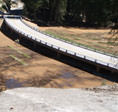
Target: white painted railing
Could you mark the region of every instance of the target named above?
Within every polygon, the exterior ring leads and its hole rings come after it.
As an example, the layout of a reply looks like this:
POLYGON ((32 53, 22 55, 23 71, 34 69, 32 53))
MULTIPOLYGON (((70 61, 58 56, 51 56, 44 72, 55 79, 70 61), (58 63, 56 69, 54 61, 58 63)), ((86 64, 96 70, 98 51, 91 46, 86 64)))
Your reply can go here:
MULTIPOLYGON (((74 55, 72 56, 78 57, 83 59, 88 60, 95 63, 109 67, 118 70, 118 57, 114 57, 114 56, 110 54, 106 54, 102 52, 99 52, 95 50, 81 46, 79 46, 76 44, 71 43, 61 39, 58 39, 50 35, 40 31, 39 30, 35 28, 30 26, 24 22, 22 21, 22 17, 20 16, 15 16, 5 15, 4 18, 5 22, 10 28, 19 33, 25 36, 25 37, 35 41, 42 44, 47 46, 58 50, 63 52, 67 54, 74 55), (57 40, 57 41, 62 43, 63 44, 65 43, 67 47, 68 44, 68 47, 72 46, 77 48, 79 50, 77 51, 71 50, 71 48, 68 48, 66 47, 53 44, 53 42, 49 43, 51 42, 49 42, 45 39, 38 38, 38 36, 34 33, 36 32, 37 34, 37 31, 39 35, 42 34, 46 36, 46 38, 53 38, 53 40, 57 40), (22 24, 23 24, 27 27, 31 29, 30 30, 32 29, 32 32, 35 32, 31 34, 30 33, 23 30, 16 26, 16 24, 14 22, 10 21, 10 17, 12 21, 12 19, 20 20, 22 24), (86 55, 86 53, 82 52, 84 53, 79 53, 78 51, 81 50, 86 50, 86 52, 91 52, 91 55, 86 55), (96 58, 98 54, 99 55, 102 57, 105 57, 109 59, 109 60, 106 61, 105 58, 103 59, 96 58), (96 52, 96 56, 94 56, 93 58, 92 53, 95 54, 96 52)), ((19 26, 21 26, 20 24, 19 26)))

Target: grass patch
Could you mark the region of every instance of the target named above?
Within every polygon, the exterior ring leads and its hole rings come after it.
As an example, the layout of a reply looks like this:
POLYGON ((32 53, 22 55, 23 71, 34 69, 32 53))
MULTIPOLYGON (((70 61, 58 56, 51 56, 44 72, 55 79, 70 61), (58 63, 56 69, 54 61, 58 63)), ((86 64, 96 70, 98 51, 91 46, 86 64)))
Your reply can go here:
POLYGON ((31 58, 31 56, 27 55, 29 54, 24 53, 21 51, 17 49, 12 46, 7 46, 10 48, 13 50, 14 50, 18 53, 22 55, 27 58, 31 58))
POLYGON ((114 42, 110 41, 106 43, 113 46, 118 46, 118 42, 114 42))
MULTIPOLYGON (((113 50, 117 48, 114 47, 112 50, 111 48, 111 44, 112 44, 114 43, 101 42, 102 39, 103 41, 104 36, 101 34, 92 33, 94 34, 90 33, 85 33, 80 35, 80 34, 71 34, 71 31, 70 33, 65 31, 62 32, 57 30, 52 30, 51 32, 51 29, 49 29, 44 32, 50 35, 54 37, 53 38, 61 39, 66 41, 77 45, 83 47, 87 49, 90 49, 97 52, 98 50, 98 52, 102 52, 107 54, 108 53, 114 56, 115 56, 117 56, 116 54, 114 55, 114 54, 113 50), (108 46, 106 48, 106 44, 110 46, 108 46), (78 35, 80 36, 79 38, 78 35), (91 41, 90 43, 88 42, 91 41)), ((116 46, 118 45, 118 44, 113 45, 116 46)))
POLYGON ((106 80, 103 80, 101 84, 101 86, 107 85, 106 84, 106 80))
POLYGON ((57 34, 47 31, 46 32, 46 33, 54 37, 55 38, 64 40, 69 42, 76 43, 72 40, 67 38, 65 38, 57 34))
POLYGON ((88 48, 95 50, 96 50, 96 49, 89 46, 75 41, 67 38, 61 37, 61 36, 48 31, 48 33, 46 30, 46 33, 54 37, 55 38, 64 40, 70 42, 74 44, 74 43, 78 45, 78 46, 82 46, 88 48))
POLYGON ((13 59, 21 64, 26 66, 27 64, 22 60, 13 55, 9 55, 12 59, 13 57, 13 59))

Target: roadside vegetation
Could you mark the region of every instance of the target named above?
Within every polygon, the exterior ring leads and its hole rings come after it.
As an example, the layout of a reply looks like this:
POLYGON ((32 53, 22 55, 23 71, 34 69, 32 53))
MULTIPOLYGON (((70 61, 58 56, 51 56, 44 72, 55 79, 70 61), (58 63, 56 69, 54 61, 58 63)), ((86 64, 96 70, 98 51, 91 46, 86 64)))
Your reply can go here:
POLYGON ((69 28, 65 27, 42 27, 39 29, 50 35, 56 38, 64 40, 70 42, 74 44, 77 44, 79 46, 83 46, 83 47, 91 49, 91 50, 100 51, 104 53, 108 53, 113 55, 118 56, 118 51, 117 53, 118 45, 118 40, 114 38, 115 39, 111 39, 112 34, 109 34, 109 30, 101 30, 103 29, 99 30, 91 29, 92 30, 88 29, 87 29, 71 28, 73 27, 69 28))
POLYGON ((43 25, 43 23, 46 25, 60 25, 75 26, 82 27, 80 26, 89 27, 107 27, 111 26, 115 23, 118 23, 118 1, 116 0, 77 0, 38 0, 22 0, 22 3, 23 1, 25 5, 24 8, 24 15, 38 23, 42 22, 43 25))
POLYGON ((49 27, 45 32, 55 37, 55 38, 59 38, 80 45, 104 52, 111 53, 109 54, 117 55, 118 53, 118 26, 118 0, 73 0, 34 0, 36 1, 30 0, 23 0, 21 1, 25 3, 24 8, 23 15, 31 19, 32 21, 41 26, 47 26, 49 27), (95 33, 85 33, 81 34, 70 32, 69 33, 68 28, 68 27, 79 28, 83 28, 83 27, 88 29, 92 28, 96 29, 109 29, 108 34, 104 33, 104 32, 100 34, 100 33, 93 32, 95 33), (59 30, 61 29, 51 29, 50 26, 66 26, 67 28, 61 31, 59 30))
POLYGON ((0 11, 5 12, 10 12, 12 6, 16 5, 18 3, 16 1, 10 0, 0 0, 0 11))

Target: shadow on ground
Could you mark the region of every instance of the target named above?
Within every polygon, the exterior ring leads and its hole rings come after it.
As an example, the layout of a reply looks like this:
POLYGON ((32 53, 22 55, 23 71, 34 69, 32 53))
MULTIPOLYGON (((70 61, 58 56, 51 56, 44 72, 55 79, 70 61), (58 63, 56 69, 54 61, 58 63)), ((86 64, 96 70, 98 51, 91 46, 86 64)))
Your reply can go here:
MULTIPOLYGON (((56 51, 53 50, 48 48, 45 46, 41 45, 37 43, 36 43, 34 47, 34 42, 29 40, 21 35, 19 35, 15 32, 13 30, 12 32, 10 28, 6 27, 6 26, 3 22, 2 28, 1 26, 1 31, 7 36, 14 41, 20 38, 18 37, 21 36, 22 36, 22 39, 18 42, 22 45, 36 52, 48 57, 59 61, 72 66, 78 68, 82 70, 90 73, 96 76, 98 76, 106 79, 113 82, 118 82, 118 73, 116 73, 110 74, 112 73, 108 71, 103 69, 100 70, 99 73, 96 71, 96 67, 93 65, 92 65, 80 60, 74 59, 71 57, 67 56, 63 54, 62 54, 58 56, 57 55, 56 51)), ((46 80, 43 80, 43 83, 39 81, 40 84, 44 84, 48 82, 49 80, 50 82, 50 78, 46 78, 46 80)))

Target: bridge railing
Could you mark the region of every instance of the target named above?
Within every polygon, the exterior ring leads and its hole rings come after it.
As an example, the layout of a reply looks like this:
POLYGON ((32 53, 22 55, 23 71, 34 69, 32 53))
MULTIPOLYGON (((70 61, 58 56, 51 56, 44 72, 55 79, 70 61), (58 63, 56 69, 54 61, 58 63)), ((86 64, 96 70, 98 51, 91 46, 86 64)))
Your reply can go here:
MULTIPOLYGON (((38 39, 32 36, 27 34, 20 30, 15 27, 14 26, 14 22, 13 24, 9 24, 9 22, 5 20, 7 19, 5 18, 10 18, 12 17, 4 16, 4 19, 6 23, 10 28, 11 26, 11 30, 12 29, 23 35, 27 38, 35 41, 42 44, 50 47, 54 49, 56 49, 65 53, 78 57, 92 62, 102 65, 112 68, 116 69, 117 71, 118 69, 118 65, 110 64, 112 63, 107 63, 97 59, 91 58, 93 57, 86 56, 82 54, 77 53, 70 50, 65 49, 58 46, 56 46, 47 42, 43 41, 38 38, 38 39)), ((22 21, 22 17, 18 16, 13 17, 16 19, 20 19, 21 21, 22 22, 29 27, 36 31, 37 31, 52 38, 54 38, 54 37, 50 35, 40 31, 39 30, 35 28, 30 26, 23 21, 22 21)), ((106 54, 106 53, 98 52, 96 50, 92 50, 92 49, 81 46, 79 46, 75 44, 74 43, 75 46, 83 48, 89 50, 99 53, 105 54, 106 56, 106 54)), ((70 44, 74 44, 73 43, 60 39, 55 38, 58 40, 63 41, 70 44)), ((115 56, 109 55, 107 54, 107 55, 111 57, 112 58, 115 56)))
POLYGON ((34 30, 43 34, 52 38, 56 38, 54 39, 60 40, 66 43, 68 43, 73 45, 79 47, 89 50, 102 54, 116 58, 118 58, 118 56, 108 53, 101 51, 100 51, 96 49, 91 48, 84 46, 71 42, 67 41, 63 39, 57 38, 55 36, 48 34, 45 32, 41 31, 35 27, 29 25, 21 19, 22 22, 27 26, 34 30))

